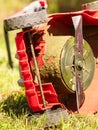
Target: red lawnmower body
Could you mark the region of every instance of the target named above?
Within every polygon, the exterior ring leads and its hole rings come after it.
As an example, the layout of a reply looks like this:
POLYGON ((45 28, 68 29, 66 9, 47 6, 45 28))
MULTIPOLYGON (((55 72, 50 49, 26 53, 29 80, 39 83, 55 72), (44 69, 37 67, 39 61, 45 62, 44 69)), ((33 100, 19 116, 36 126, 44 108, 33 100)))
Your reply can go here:
MULTIPOLYGON (((31 43, 34 47, 35 53, 35 55, 40 68, 44 65, 43 53, 44 54, 45 41, 41 38, 43 38, 44 31, 43 29, 39 31, 35 31, 35 29, 30 29, 30 31, 27 27, 26 30, 24 28, 21 33, 17 33, 16 37, 16 41, 17 53, 19 60, 19 64, 21 69, 21 73, 23 80, 25 88, 26 95, 27 97, 28 103, 33 112, 40 112, 49 109, 54 108, 58 108, 58 107, 66 109, 66 105, 59 102, 58 100, 58 96, 60 96, 56 92, 52 84, 53 83, 48 83, 42 84, 43 91, 46 103, 45 102, 45 107, 43 104, 41 92, 38 84, 35 83, 32 71, 32 64, 34 67, 34 61, 32 57, 32 50, 29 48, 31 47, 29 39, 28 38, 28 34, 29 32, 32 36, 36 36, 34 35, 37 34, 37 37, 32 37, 32 43, 31 43)), ((75 16, 81 15, 83 20, 83 37, 90 45, 93 51, 96 63, 95 66, 95 72, 93 80, 88 89, 84 91, 85 95, 85 100, 83 104, 80 109, 80 113, 87 114, 91 112, 91 113, 95 113, 98 109, 98 89, 97 84, 98 78, 98 64, 97 60, 98 54, 98 11, 96 10, 83 10, 81 11, 65 13, 60 13, 48 15, 49 20, 47 24, 49 25, 48 31, 51 35, 51 33, 56 36, 63 36, 70 35, 74 36, 76 34, 75 33, 72 21, 72 17, 75 16)), ((8 31, 13 30, 15 30, 15 28, 7 28, 6 22, 5 24, 8 31)), ((74 103, 75 102, 72 102, 72 107, 74 103)))

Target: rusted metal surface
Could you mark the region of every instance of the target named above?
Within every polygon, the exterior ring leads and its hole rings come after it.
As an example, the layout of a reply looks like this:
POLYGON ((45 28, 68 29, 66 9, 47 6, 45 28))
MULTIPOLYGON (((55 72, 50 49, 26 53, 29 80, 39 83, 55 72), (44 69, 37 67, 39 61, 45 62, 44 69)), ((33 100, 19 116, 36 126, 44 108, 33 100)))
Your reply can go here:
POLYGON ((20 11, 20 13, 13 16, 4 20, 4 25, 6 30, 9 31, 23 28, 32 27, 32 26, 41 24, 47 22, 46 11, 44 8, 43 10, 36 12, 31 12, 23 13, 25 12, 21 13, 20 11))
POLYGON ((76 98, 77 106, 77 110, 79 113, 79 108, 82 103, 83 103, 84 99, 83 84, 83 37, 82 33, 83 35, 82 30, 82 16, 80 15, 81 16, 76 16, 72 17, 74 27, 75 31, 75 51, 74 49, 75 53, 75 75, 76 85, 75 83, 76 89, 76 98))
POLYGON ((87 3, 82 5, 82 9, 88 9, 97 10, 98 8, 98 1, 94 1, 94 2, 87 3))

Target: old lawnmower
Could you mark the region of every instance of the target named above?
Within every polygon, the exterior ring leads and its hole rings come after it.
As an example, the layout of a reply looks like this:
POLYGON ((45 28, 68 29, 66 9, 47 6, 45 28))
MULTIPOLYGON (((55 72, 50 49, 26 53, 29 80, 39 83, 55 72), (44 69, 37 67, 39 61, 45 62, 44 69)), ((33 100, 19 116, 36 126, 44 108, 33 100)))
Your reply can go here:
POLYGON ((48 15, 46 11, 47 5, 45 0, 39 0, 32 3, 17 13, 9 17, 4 19, 4 31, 7 49, 9 62, 11 68, 13 68, 8 33, 10 31, 18 29, 23 29, 16 34, 15 40, 17 51, 16 56, 19 61, 20 73, 20 79, 18 80, 18 84, 24 86, 27 99, 29 107, 35 114, 40 113, 47 113, 48 118, 50 119, 48 122, 49 125, 56 124, 60 123, 62 117, 66 120, 69 113, 73 112, 83 114, 96 113, 98 109, 98 89, 97 84, 98 76, 98 3, 97 1, 90 3, 84 4, 81 11, 74 12, 60 13, 52 14, 48 15))

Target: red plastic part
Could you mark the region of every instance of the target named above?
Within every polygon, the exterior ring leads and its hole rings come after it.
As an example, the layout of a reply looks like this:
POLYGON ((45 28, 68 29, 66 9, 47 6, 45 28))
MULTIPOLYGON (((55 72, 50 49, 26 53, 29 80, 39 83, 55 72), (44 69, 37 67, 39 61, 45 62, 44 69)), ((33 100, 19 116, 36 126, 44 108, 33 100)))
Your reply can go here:
MULTIPOLYGON (((21 70, 22 77, 24 82, 25 90, 27 98, 27 99, 29 106, 33 111, 33 112, 37 112, 46 110, 50 108, 52 108, 56 106, 63 107, 63 105, 59 103, 57 95, 52 84, 50 83, 42 84, 43 91, 44 93, 45 99, 47 103, 46 107, 43 106, 43 103, 40 90, 39 85, 34 83, 33 75, 32 74, 30 64, 31 66, 31 62, 33 66, 32 59, 32 57, 28 56, 27 52, 28 50, 25 39, 24 41, 25 37, 25 33, 27 33, 27 31, 23 31, 25 32, 18 33, 16 37, 16 42, 17 52, 19 60, 19 62, 21 70)), ((44 49, 45 43, 44 41, 39 42, 39 41, 33 39, 32 44, 34 44, 36 56, 37 56, 37 59, 40 63, 40 67, 44 64, 43 57, 42 59, 42 54, 44 54, 44 49)), ((28 32, 32 32, 32 33, 34 32, 29 30, 28 32)))

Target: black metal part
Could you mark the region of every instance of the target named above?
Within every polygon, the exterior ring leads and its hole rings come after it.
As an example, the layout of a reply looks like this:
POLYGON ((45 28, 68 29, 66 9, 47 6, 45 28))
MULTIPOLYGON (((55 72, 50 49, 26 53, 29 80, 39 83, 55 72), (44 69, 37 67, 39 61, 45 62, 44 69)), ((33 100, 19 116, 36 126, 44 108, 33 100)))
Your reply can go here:
POLYGON ((72 19, 75 31, 75 71, 76 85, 76 96, 77 106, 77 110, 79 113, 79 108, 81 104, 81 101, 82 103, 84 98, 83 85, 83 42, 82 27, 82 16, 80 15, 78 16, 76 16, 72 17, 72 19))
POLYGON ((11 68, 13 68, 13 64, 11 54, 9 41, 9 37, 8 32, 5 28, 5 25, 4 27, 4 34, 6 46, 8 57, 9 64, 11 68))
POLYGON ((26 28, 32 26, 41 24, 47 22, 46 11, 47 10, 43 9, 37 12, 29 12, 23 13, 25 12, 21 13, 20 11, 20 13, 13 16, 7 19, 4 19, 4 25, 6 30, 9 31, 19 29, 26 28))

